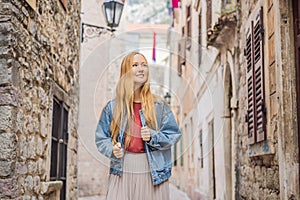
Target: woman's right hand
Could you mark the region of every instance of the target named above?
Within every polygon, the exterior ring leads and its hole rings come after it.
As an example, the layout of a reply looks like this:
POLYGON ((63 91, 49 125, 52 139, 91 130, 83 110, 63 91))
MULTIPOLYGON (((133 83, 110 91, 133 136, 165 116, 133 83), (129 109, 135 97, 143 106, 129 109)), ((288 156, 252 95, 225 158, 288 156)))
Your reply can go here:
POLYGON ((118 141, 118 143, 114 145, 112 150, 115 157, 117 158, 121 158, 123 155, 123 150, 120 143, 118 141))

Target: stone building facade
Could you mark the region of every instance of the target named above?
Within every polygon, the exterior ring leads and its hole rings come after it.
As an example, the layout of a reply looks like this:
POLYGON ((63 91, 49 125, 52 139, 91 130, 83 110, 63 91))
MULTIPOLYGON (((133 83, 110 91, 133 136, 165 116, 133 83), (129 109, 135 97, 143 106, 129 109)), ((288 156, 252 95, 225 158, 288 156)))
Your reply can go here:
POLYGON ((105 17, 102 11, 101 7, 104 1, 100 0, 93 0, 91 1, 82 1, 81 13, 82 13, 82 26, 83 32, 81 43, 80 70, 80 102, 79 106, 78 153, 78 191, 79 197, 92 196, 101 194, 105 194, 105 187, 107 180, 107 168, 108 162, 99 154, 95 145, 95 139, 94 137, 97 121, 100 114, 100 110, 109 98, 109 94, 106 85, 112 69, 108 67, 110 61, 109 58, 110 40, 112 37, 112 33, 105 29, 98 29, 88 26, 83 25, 86 24, 102 27, 106 27, 105 17))
POLYGON ((192 199, 299 199, 299 119, 299 69, 299 3, 295 0, 281 1, 277 0, 237 1, 208 0, 204 1, 190 0, 183 0, 176 12, 173 29, 175 35, 179 37, 178 42, 172 50, 172 62, 179 73, 179 81, 188 85, 179 89, 177 93, 178 99, 172 101, 174 107, 179 107, 178 118, 183 131, 183 139, 175 148, 175 175, 173 181, 181 188, 187 191, 192 199))
POLYGON ((0 6, 0 117, 0 199, 77 199, 77 138, 79 95, 79 63, 80 33, 80 1, 52 0, 48 1, 34 0, 2 0, 0 6))

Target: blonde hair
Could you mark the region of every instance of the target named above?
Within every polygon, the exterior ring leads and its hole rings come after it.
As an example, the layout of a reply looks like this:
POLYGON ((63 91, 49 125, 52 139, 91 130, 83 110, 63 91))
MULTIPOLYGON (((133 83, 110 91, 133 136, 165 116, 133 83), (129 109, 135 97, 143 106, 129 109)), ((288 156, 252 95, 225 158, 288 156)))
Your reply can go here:
MULTIPOLYGON (((145 60, 147 64, 148 64, 146 59, 144 55, 137 52, 133 52, 124 57, 121 64, 120 77, 116 89, 116 102, 113 114, 113 118, 112 122, 110 126, 112 140, 113 144, 116 144, 120 129, 124 122, 127 117, 127 122, 126 127, 128 127, 128 123, 133 119, 134 112, 133 108, 134 92, 134 85, 133 76, 131 72, 133 63, 134 56, 138 54, 142 56, 145 60)), ((149 74, 148 78, 144 85, 142 86, 140 94, 142 107, 142 111, 146 121, 147 126, 157 131, 156 111, 154 105, 154 95, 151 93, 149 79, 149 74)), ((130 141, 130 137, 125 137, 125 148, 127 148, 130 141)), ((129 132, 126 133, 130 135, 130 127, 129 132)))

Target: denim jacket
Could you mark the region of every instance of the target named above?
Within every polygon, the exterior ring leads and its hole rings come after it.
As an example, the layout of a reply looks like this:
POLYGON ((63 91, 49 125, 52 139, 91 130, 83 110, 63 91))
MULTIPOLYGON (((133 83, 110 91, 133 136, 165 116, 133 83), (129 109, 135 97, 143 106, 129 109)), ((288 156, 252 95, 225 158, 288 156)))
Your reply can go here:
MULTIPOLYGON (((179 140, 181 136, 181 132, 175 120, 172 112, 168 106, 161 100, 156 100, 155 105, 158 129, 157 131, 150 128, 151 138, 149 142, 144 142, 145 146, 145 150, 150 168, 153 185, 157 185, 163 182, 168 179, 171 175, 172 162, 171 157, 171 146, 175 144, 179 140)), ((110 173, 115 174, 121 176, 124 157, 120 158, 116 158, 112 152, 113 147, 110 128, 110 124, 112 120, 115 100, 110 100, 107 104, 103 110, 98 123, 96 131, 95 140, 97 148, 100 152, 110 159, 110 173)), ((119 136, 117 140, 121 143, 122 148, 124 148, 124 138, 125 130, 127 122, 125 121, 123 125, 120 128, 119 136)), ((140 109, 140 114, 142 126, 146 126, 145 119, 143 114, 140 109)))

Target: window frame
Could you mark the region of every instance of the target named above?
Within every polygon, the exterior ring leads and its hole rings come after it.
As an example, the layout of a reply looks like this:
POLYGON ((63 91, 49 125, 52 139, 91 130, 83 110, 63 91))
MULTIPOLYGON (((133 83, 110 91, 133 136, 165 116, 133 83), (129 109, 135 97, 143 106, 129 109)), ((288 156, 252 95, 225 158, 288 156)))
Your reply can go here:
POLYGON ((66 199, 66 195, 67 173, 67 163, 68 139, 69 135, 68 130, 68 124, 69 110, 65 103, 61 101, 54 97, 53 100, 52 126, 51 145, 51 154, 50 177, 49 175, 51 181, 62 180, 63 184, 62 190, 60 194, 60 199, 62 200, 66 199), (52 165, 54 161, 55 165, 52 165))

